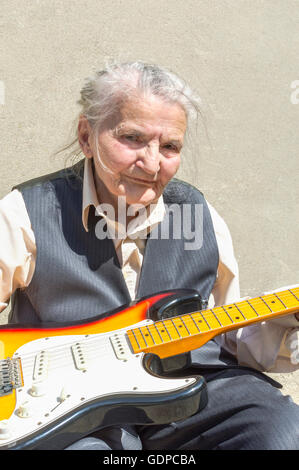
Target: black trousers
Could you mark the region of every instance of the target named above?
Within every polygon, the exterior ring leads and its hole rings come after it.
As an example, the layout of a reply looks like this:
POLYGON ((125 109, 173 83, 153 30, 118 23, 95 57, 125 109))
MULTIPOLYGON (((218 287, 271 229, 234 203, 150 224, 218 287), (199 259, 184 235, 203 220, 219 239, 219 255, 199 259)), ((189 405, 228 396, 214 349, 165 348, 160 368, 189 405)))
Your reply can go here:
POLYGON ((80 440, 66 449, 73 450, 121 450, 139 450, 143 449, 158 450, 210 450, 214 449, 241 450, 299 450, 299 406, 295 404, 289 396, 282 395, 281 391, 273 386, 263 375, 245 368, 225 368, 221 370, 206 369, 199 372, 207 379, 209 401, 207 406, 197 414, 185 420, 165 425, 153 426, 125 427, 121 428, 113 427, 102 429, 92 436, 80 440))

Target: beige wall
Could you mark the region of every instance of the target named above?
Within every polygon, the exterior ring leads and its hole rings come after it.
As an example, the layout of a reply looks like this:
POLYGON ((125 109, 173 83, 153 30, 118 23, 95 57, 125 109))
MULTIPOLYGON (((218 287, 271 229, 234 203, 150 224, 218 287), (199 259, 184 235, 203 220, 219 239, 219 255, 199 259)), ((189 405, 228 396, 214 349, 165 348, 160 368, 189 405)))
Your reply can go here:
POLYGON ((107 59, 142 59, 168 66, 188 80, 201 96, 204 104, 205 125, 201 125, 195 146, 198 150, 186 156, 179 176, 201 188, 208 199, 225 219, 230 227, 240 268, 242 295, 254 295, 268 289, 299 282, 298 225, 299 193, 298 174, 299 106, 290 84, 299 79, 299 1, 293 0, 1 0, 0 13, 1 32, 0 95, 1 148, 0 157, 1 178, 0 197, 4 196, 14 184, 55 170, 64 165, 63 159, 52 160, 51 154, 67 141, 70 126, 78 111, 76 102, 85 77, 102 66, 107 59))

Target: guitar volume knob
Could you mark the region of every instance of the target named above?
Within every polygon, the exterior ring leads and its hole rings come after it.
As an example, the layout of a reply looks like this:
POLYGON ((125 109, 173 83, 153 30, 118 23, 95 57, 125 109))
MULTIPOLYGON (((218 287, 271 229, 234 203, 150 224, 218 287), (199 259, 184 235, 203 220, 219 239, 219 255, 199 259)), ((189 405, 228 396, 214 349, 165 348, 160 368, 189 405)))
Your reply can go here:
POLYGON ((29 392, 31 396, 36 397, 43 396, 46 392, 46 388, 44 383, 33 383, 31 388, 29 392))
POLYGON ((31 417, 32 414, 31 411, 29 404, 29 402, 23 402, 25 403, 21 404, 17 410, 17 416, 21 418, 27 418, 31 417))

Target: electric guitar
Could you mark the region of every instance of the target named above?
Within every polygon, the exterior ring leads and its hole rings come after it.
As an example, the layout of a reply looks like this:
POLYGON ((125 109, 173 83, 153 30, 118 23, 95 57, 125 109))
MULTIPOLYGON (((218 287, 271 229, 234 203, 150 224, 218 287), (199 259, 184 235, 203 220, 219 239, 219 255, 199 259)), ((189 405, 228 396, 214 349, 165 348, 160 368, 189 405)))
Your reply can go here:
POLYGON ((183 419, 197 412, 205 406, 208 400, 205 379, 201 376, 184 376, 184 368, 188 361, 188 352, 200 347, 217 335, 258 322, 299 311, 299 287, 207 310, 197 291, 185 289, 165 291, 91 319, 66 325, 62 323, 30 327, 25 325, 4 325, 0 327, 0 449, 61 449, 102 427, 124 423, 139 424, 163 424, 183 419))

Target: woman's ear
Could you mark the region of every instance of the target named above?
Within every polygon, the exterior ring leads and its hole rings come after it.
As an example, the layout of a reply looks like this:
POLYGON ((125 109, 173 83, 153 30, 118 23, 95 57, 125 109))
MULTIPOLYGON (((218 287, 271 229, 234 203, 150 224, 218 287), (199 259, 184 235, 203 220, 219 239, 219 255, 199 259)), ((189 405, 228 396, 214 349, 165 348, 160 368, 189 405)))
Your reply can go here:
POLYGON ((86 157, 87 158, 92 158, 93 154, 91 146, 92 130, 90 125, 85 115, 80 115, 78 125, 78 140, 82 151, 86 157))

